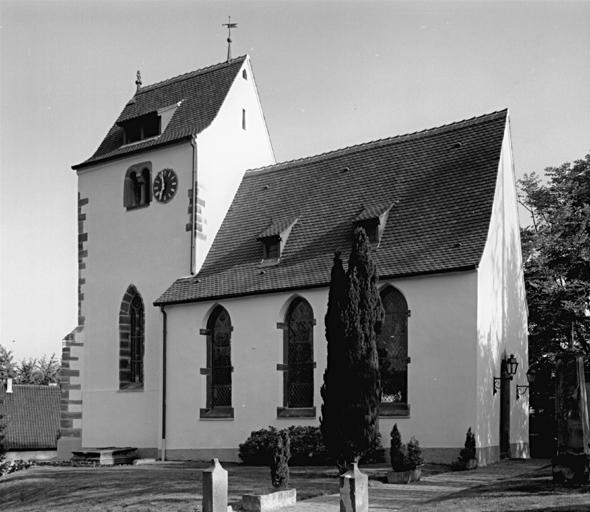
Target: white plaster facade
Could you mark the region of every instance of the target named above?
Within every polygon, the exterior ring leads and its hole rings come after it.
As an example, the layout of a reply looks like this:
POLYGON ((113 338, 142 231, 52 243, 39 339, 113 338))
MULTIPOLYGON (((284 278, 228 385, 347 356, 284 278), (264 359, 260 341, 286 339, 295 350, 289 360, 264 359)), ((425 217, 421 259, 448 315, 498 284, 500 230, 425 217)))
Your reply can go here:
MULTIPOLYGON (((510 456, 528 457, 528 399, 526 395, 516 402, 515 384, 525 384, 528 365, 527 317, 509 128, 507 123, 500 160, 488 237, 480 264, 477 270, 445 273, 381 281, 379 287, 394 286, 405 295, 411 315, 408 319, 408 389, 409 417, 381 417, 380 429, 384 446, 388 446, 390 430, 396 422, 405 440, 416 435, 430 461, 452 462, 463 446, 467 429, 475 431, 480 464, 497 461, 500 455, 500 393, 493 395, 493 377, 499 377, 502 356, 514 353, 519 363, 518 371, 509 386, 510 414, 510 456)), ((324 318, 327 306, 328 288, 291 291, 167 306, 169 349, 168 395, 167 418, 166 455, 170 458, 202 458, 214 453, 236 461, 237 446, 246 439, 251 431, 268 426, 319 425, 320 391, 326 360, 326 348, 324 318), (283 361, 283 335, 276 323, 284 322, 288 305, 295 296, 303 297, 312 307, 316 321, 314 332, 314 358, 317 364, 314 375, 314 402, 317 418, 278 418, 276 409, 283 404, 283 377, 276 364, 283 361), (228 311, 233 328, 231 346, 234 419, 207 419, 199 417, 199 410, 206 405, 206 378, 198 372, 206 364, 206 336, 199 334, 206 326, 210 314, 218 303, 228 311)))

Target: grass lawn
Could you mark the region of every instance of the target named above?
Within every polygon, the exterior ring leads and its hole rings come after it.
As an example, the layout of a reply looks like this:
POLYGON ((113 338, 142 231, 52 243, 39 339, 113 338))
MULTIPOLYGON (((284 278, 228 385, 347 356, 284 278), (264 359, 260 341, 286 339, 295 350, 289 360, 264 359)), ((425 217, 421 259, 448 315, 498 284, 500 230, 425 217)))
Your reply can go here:
POLYGON ((561 484, 554 484, 552 480, 551 467, 533 473, 522 475, 516 479, 504 480, 487 485, 480 486, 439 498, 431 502, 405 509, 414 512, 428 512, 432 511, 443 512, 459 511, 466 512, 516 511, 523 512, 537 511, 550 512, 590 512, 590 485, 575 487, 567 487, 561 484))
MULTIPOLYGON (((172 512, 201 511, 201 471, 208 464, 192 462, 148 465, 104 467, 70 467, 38 466, 6 476, 0 480, 0 511, 31 511, 35 510, 54 511, 153 511, 172 512)), ((291 486, 298 488, 299 500, 327 493, 338 492, 338 482, 335 468, 329 467, 291 468, 291 486)), ((270 487, 269 469, 265 467, 248 467, 235 464, 223 464, 229 472, 230 504, 237 505, 243 494, 265 490, 270 487)))
MULTIPOLYGON (((191 462, 134 466, 100 467, 66 467, 38 466, 0 478, 0 511, 130 511, 195 512, 201 509, 201 470, 207 465, 191 462)), ((590 510, 590 486, 575 488, 553 485, 549 467, 514 479, 507 479, 461 491, 423 503, 412 500, 412 492, 409 486, 391 486, 374 479, 370 489, 371 509, 381 512, 386 510, 439 511, 525 511, 540 510, 557 512, 590 510), (408 501, 402 504, 404 494, 408 496, 408 501)), ((291 485, 298 489, 298 500, 339 492, 336 472, 333 467, 291 467, 291 485)), ((229 471, 230 502, 236 509, 242 494, 269 489, 269 468, 224 464, 229 471)), ((372 477, 385 473, 386 465, 363 467, 372 477)), ((439 473, 449 467, 426 465, 425 475, 439 473)), ((455 474, 449 472, 449 480, 455 474)))

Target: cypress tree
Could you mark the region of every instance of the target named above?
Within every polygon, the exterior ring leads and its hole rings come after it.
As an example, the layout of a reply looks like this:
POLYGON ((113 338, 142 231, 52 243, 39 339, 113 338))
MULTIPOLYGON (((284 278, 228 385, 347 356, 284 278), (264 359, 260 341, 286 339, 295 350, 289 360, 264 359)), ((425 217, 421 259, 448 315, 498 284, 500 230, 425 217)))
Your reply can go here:
POLYGON ((346 370, 344 366, 343 351, 344 330, 343 313, 346 295, 346 276, 339 251, 334 256, 329 292, 327 312, 325 318, 325 329, 327 344, 327 365, 324 373, 321 394, 323 401, 321 408, 320 427, 324 443, 330 456, 334 459, 341 473, 346 470, 346 463, 342 458, 343 447, 346 442, 343 427, 345 419, 343 415, 345 398, 342 387, 347 379, 346 370))
POLYGON ((290 449, 290 436, 286 429, 275 434, 275 439, 273 449, 273 454, 270 468, 271 476, 271 482, 273 487, 281 489, 287 488, 289 483, 289 468, 288 463, 291 456, 290 449))
POLYGON ((377 289, 377 276, 376 267, 372 259, 369 241, 363 228, 356 228, 345 280, 341 279, 343 271, 338 255, 335 257, 326 318, 326 333, 328 344, 328 364, 324 376, 322 416, 322 433, 329 451, 336 459, 339 469, 343 469, 348 464, 357 460, 377 443, 378 435, 378 415, 381 392, 375 329, 382 316, 381 302, 377 289))

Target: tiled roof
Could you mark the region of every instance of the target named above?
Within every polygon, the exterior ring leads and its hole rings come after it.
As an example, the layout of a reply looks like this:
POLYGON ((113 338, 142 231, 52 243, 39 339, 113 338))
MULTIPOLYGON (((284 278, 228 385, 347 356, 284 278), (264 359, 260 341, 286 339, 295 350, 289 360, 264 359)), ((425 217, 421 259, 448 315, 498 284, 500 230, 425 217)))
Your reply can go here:
POLYGON ((227 62, 208 67, 148 86, 142 87, 128 103, 92 157, 72 168, 77 169, 102 161, 129 154, 149 148, 169 144, 188 138, 201 132, 213 121, 246 57, 245 55, 227 62), (164 131, 159 137, 123 146, 123 128, 117 124, 181 102, 164 131))
POLYGON ((7 450, 56 450, 60 424, 60 406, 61 394, 59 386, 25 385, 13 385, 13 393, 6 393, 3 383, 0 387, 0 414, 4 416, 3 420, 6 425, 4 443, 7 450))
POLYGON ((271 224, 256 238, 261 239, 275 236, 279 236, 286 230, 294 224, 298 220, 295 218, 278 218, 272 220, 271 224))
POLYGON ((361 221, 373 219, 378 218, 382 215, 390 210, 393 205, 391 201, 389 201, 383 204, 372 204, 366 205, 360 213, 354 220, 358 222, 361 221))
POLYGON ((476 268, 483 252, 490 220, 498 167, 507 114, 506 110, 411 134, 385 139, 252 171, 246 173, 201 270, 197 276, 178 279, 155 303, 178 303, 327 285, 329 281, 333 254, 338 249, 346 256, 351 245, 354 221, 364 209, 373 205, 393 204, 375 258, 380 277, 395 277, 476 268), (261 268, 261 245, 257 238, 277 217, 298 219, 291 232, 277 266, 261 268))

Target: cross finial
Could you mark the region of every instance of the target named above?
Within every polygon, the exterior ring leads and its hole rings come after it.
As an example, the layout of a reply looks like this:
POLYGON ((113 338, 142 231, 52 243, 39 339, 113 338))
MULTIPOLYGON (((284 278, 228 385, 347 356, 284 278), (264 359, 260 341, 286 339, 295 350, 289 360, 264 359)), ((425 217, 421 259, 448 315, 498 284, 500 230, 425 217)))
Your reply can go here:
POLYGON ((228 36, 227 40, 228 46, 227 59, 228 63, 231 59, 231 45, 232 41, 231 36, 231 29, 233 28, 237 28, 238 24, 234 22, 233 24, 231 21, 231 16, 228 16, 228 23, 225 23, 221 25, 224 26, 228 28, 228 36))
POLYGON ((139 91, 142 85, 141 73, 140 70, 137 70, 135 83, 137 87, 137 91, 139 91))

